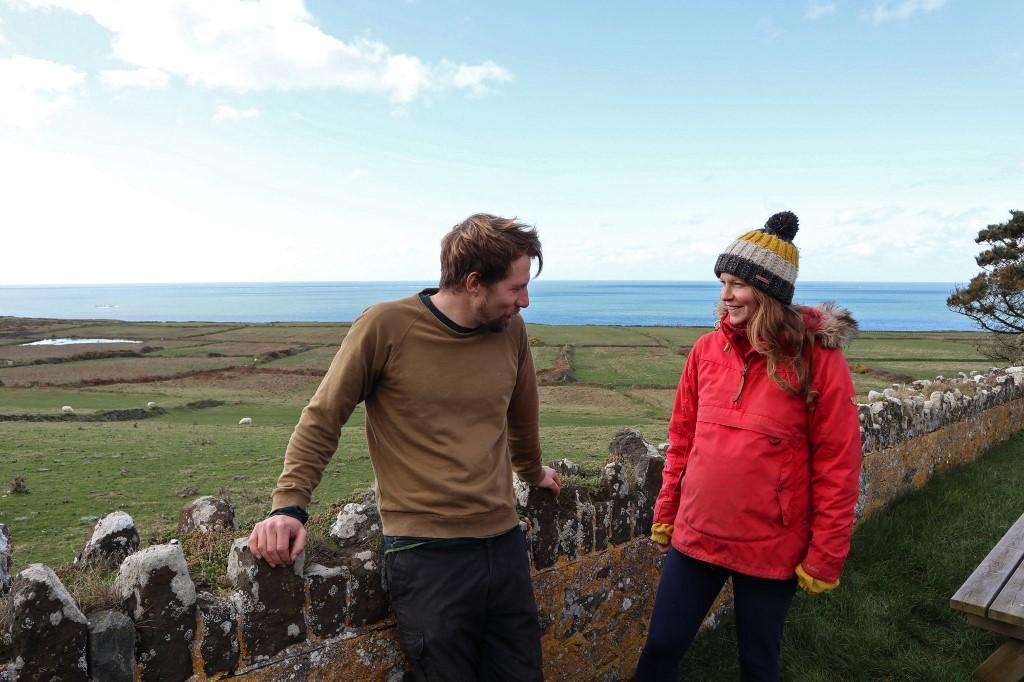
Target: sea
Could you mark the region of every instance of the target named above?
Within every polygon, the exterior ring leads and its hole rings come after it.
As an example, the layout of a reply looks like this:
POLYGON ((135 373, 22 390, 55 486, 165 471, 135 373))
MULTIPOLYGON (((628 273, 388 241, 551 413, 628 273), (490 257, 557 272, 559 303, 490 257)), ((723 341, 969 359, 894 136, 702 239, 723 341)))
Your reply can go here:
MULTIPOLYGON (((407 296, 433 285, 429 282, 332 282, 156 284, 0 286, 0 316, 70 319, 108 319, 129 321, 316 322, 351 321, 373 303, 407 296)), ((564 325, 712 325, 719 289, 718 282, 652 281, 562 281, 538 279, 530 284, 530 306, 521 312, 527 322, 564 325)), ((810 305, 827 300, 849 309, 865 331, 968 331, 976 329, 969 319, 946 308, 946 300, 955 287, 954 283, 820 282, 798 282, 794 302, 810 305)))

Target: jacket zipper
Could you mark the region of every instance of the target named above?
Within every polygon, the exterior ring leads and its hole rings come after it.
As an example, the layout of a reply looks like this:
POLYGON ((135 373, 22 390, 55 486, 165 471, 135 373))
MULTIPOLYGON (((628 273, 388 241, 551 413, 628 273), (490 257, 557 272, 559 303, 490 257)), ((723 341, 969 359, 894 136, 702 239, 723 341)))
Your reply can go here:
POLYGON ((745 384, 745 377, 749 368, 749 362, 745 362, 742 368, 741 375, 741 379, 735 396, 732 401, 734 407, 738 405, 739 399, 745 384))

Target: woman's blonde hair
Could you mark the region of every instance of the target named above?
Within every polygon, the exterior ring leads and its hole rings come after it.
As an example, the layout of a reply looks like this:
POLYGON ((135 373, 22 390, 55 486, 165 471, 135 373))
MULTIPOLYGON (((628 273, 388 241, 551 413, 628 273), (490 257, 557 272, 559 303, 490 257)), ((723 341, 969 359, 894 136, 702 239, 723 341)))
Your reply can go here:
POLYGON ((795 306, 786 304, 755 287, 750 287, 757 305, 746 325, 748 339, 757 351, 766 357, 768 374, 779 387, 792 395, 800 397, 810 406, 819 395, 813 389, 811 379, 811 367, 804 355, 807 343, 813 343, 813 338, 809 339, 803 317, 795 306), (795 382, 779 374, 779 367, 785 367, 795 382))

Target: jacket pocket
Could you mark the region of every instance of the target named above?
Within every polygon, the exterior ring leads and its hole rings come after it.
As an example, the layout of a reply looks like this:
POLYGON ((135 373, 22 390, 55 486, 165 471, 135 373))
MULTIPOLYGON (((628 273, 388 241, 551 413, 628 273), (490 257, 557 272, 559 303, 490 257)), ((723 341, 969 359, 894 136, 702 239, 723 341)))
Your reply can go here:
POLYGON ((415 679, 431 682, 441 682, 442 678, 433 667, 425 654, 425 638, 421 632, 404 630, 399 626, 399 640, 400 648, 412 672, 415 679))
POLYGON ((790 521, 791 495, 787 487, 787 468, 792 459, 791 443, 763 432, 698 420, 692 452, 682 484, 680 515, 685 523, 704 534, 727 540, 753 541, 777 537, 790 521))
POLYGON ((790 503, 791 495, 781 482, 780 483, 777 488, 778 502, 780 510, 780 516, 781 524, 788 527, 790 525, 791 521, 790 503))

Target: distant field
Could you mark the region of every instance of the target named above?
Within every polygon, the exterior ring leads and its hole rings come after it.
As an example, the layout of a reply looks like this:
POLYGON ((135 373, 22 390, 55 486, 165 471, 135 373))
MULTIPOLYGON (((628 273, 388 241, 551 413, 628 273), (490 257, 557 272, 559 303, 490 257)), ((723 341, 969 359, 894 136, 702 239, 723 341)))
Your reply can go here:
POLYGON ((711 328, 695 327, 634 327, 600 326, 544 325, 530 325, 530 334, 546 345, 609 346, 691 346, 703 334, 711 328))
POLYGON ((286 369, 293 368, 309 368, 323 371, 329 366, 340 345, 340 340, 338 343, 324 346, 314 347, 291 356, 273 360, 267 361, 264 366, 269 367, 286 369))
POLYGON ((917 333, 895 332, 866 332, 859 335, 851 345, 847 353, 849 359, 892 359, 896 358, 961 359, 968 358, 983 359, 977 349, 979 333, 951 332, 921 332, 917 333))
MULTIPOLYGON (((145 542, 173 537, 179 508, 195 495, 216 494, 232 499, 246 528, 265 514, 287 441, 301 410, 315 390, 350 325, 344 324, 294 324, 120 323, 105 321, 50 321, 0 317, 0 415, 58 415, 65 404, 84 414, 158 404, 167 414, 133 422, 44 422, 0 421, 0 489, 16 475, 26 476, 30 494, 0 497, 0 521, 12 529, 16 568, 36 561, 56 565, 72 559, 97 517, 121 508, 135 517, 145 542), (144 344, 51 346, 43 354, 17 344, 63 336, 134 339, 144 344), (88 352, 141 349, 143 345, 152 350, 129 357, 83 359, 45 364, 25 364, 39 358, 73 358, 88 352), (244 416, 254 419, 251 427, 237 425, 244 416), (197 401, 219 401, 215 406, 198 407, 197 401)), ((708 328, 529 325, 534 361, 539 372, 552 369, 563 348, 572 363, 570 383, 541 387, 541 437, 547 461, 565 457, 595 467, 605 460, 609 438, 622 427, 639 427, 653 443, 664 441, 675 387, 688 350, 708 328)), ((859 395, 894 384, 887 372, 911 378, 927 378, 991 366, 975 349, 980 333, 868 333, 854 341, 847 353, 859 395)), ((372 483, 362 413, 359 409, 343 432, 339 452, 328 467, 311 509, 314 513, 372 483)))
POLYGON ((533 361, 536 369, 541 370, 547 369, 553 367, 556 359, 559 355, 561 351, 561 347, 557 346, 536 346, 531 349, 533 357, 533 361))
POLYGON ((274 324, 262 326, 247 326, 209 335, 204 338, 217 341, 278 342, 289 342, 309 344, 330 344, 338 346, 351 325, 345 324, 330 324, 305 326, 284 324, 274 324))
POLYGON ((40 361, 54 359, 64 360, 91 353, 129 352, 134 353, 140 352, 142 345, 130 343, 80 344, 61 346, 21 346, 11 342, 4 343, 0 342, 0 367, 15 365, 30 364, 40 361))
POLYGON ((51 330, 43 326, 37 327, 44 338, 48 336, 61 336, 85 338, 103 338, 107 337, 118 338, 127 338, 146 341, 178 339, 204 336, 237 328, 237 326, 221 323, 129 323, 98 321, 82 321, 70 327, 61 322, 51 330))
POLYGON ((202 344, 197 344, 185 347, 180 347, 167 351, 161 352, 159 355, 183 357, 205 352, 208 357, 224 356, 253 358, 274 353, 291 353, 299 351, 305 347, 283 341, 279 342, 225 342, 221 343, 209 341, 202 344))
POLYGON ((243 364, 252 364, 249 358, 209 358, 204 354, 200 356, 189 356, 173 358, 157 357, 104 358, 95 360, 84 360, 45 365, 34 365, 0 368, 0 379, 4 386, 27 387, 34 385, 55 385, 68 386, 104 382, 127 382, 184 375, 197 372, 222 369, 243 364))
POLYGON ((576 347, 572 354, 577 379, 582 382, 595 383, 621 388, 636 386, 676 386, 685 358, 685 354, 663 347, 619 347, 597 346, 595 347, 576 347))

